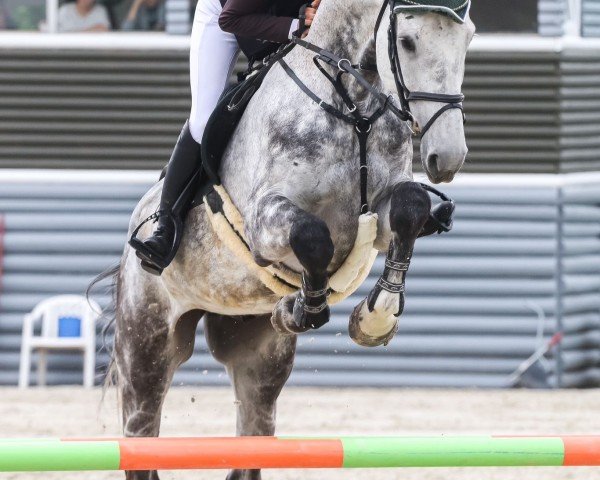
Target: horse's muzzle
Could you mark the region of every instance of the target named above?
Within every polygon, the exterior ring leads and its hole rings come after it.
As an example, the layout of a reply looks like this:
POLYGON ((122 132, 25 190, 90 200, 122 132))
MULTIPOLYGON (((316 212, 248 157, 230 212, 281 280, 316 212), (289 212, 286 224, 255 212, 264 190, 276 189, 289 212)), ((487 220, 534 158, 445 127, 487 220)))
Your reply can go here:
POLYGON ((435 184, 444 183, 448 183, 452 181, 456 173, 460 168, 464 161, 464 157, 462 157, 460 162, 443 161, 439 155, 434 153, 428 155, 424 163, 424 167, 430 181, 435 184))

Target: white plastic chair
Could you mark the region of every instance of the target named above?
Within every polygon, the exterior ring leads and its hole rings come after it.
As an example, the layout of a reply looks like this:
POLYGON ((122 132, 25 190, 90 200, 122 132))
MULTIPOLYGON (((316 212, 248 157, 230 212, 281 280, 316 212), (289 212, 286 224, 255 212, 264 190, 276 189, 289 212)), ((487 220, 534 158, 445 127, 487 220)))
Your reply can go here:
POLYGON ((96 321, 101 311, 97 303, 82 296, 74 295, 61 295, 46 299, 38 304, 29 314, 25 315, 23 323, 19 379, 19 387, 24 388, 29 386, 32 352, 37 351, 39 356, 38 369, 38 383, 41 387, 46 384, 47 354, 49 350, 79 350, 83 352, 83 369, 84 386, 89 388, 94 386, 96 335, 96 321), (62 323, 67 320, 72 321, 79 318, 80 336, 64 336, 65 332, 61 332, 61 324, 65 329, 68 325, 62 323), (41 320, 41 336, 34 335, 34 325, 41 320))

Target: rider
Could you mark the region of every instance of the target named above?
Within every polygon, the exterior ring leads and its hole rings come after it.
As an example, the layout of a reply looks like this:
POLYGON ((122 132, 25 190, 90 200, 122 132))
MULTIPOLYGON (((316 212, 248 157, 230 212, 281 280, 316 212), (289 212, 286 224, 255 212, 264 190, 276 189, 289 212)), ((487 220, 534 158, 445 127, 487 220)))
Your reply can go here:
MULTIPOLYGON (((164 179, 157 227, 152 235, 141 244, 132 244, 147 271, 160 275, 177 247, 174 243, 175 231, 174 215, 184 217, 188 209, 178 207, 174 213, 173 208, 200 165, 200 144, 208 119, 216 106, 235 65, 240 48, 250 58, 260 58, 262 54, 273 51, 273 45, 287 43, 300 27, 299 14, 303 12, 305 27, 310 27, 320 0, 315 0, 308 6, 304 0, 199 0, 195 12, 191 38, 190 61, 190 79, 192 98, 191 113, 175 145, 164 179)), ((191 198, 182 198, 183 202, 190 204, 191 198)))

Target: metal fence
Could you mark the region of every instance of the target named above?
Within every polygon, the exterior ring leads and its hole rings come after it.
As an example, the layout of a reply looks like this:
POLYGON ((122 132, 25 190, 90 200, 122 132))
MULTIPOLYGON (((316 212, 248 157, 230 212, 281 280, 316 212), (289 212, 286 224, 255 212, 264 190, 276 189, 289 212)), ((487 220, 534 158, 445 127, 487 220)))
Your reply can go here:
POLYGON ((538 30, 541 35, 548 36, 561 36, 564 32, 564 25, 567 15, 567 4, 565 0, 538 0, 538 30))
MULTIPOLYGON (((348 316, 355 304, 368 292, 383 264, 379 259, 372 275, 355 295, 335 308, 331 322, 320 330, 300 336, 299 352, 291 383, 297 385, 388 386, 504 386, 510 373, 539 346, 539 326, 543 326, 543 339, 562 328, 566 334, 561 350, 551 363, 555 380, 568 387, 600 385, 600 174, 555 175, 463 175, 444 188, 458 203, 455 229, 449 234, 419 240, 407 284, 407 301, 398 336, 386 348, 368 349, 355 346, 346 335, 348 316)), ((124 243, 129 214, 155 175, 141 172, 120 173, 26 172, 0 175, 0 209, 4 221, 2 276, 0 299, 0 384, 16 384, 22 316, 40 300, 56 293, 82 293, 92 277, 118 259, 124 243)), ((195 355, 177 373, 174 383, 213 385, 228 382, 223 370, 210 356, 199 326, 195 355)), ((81 379, 79 356, 58 354, 50 361, 49 383, 75 382, 81 379)), ((103 352, 98 359, 99 371, 108 358, 103 352)), ((108 303, 109 295, 99 296, 101 303, 108 303)))
POLYGON ((600 37, 600 0, 582 0, 582 35, 586 37, 600 37))

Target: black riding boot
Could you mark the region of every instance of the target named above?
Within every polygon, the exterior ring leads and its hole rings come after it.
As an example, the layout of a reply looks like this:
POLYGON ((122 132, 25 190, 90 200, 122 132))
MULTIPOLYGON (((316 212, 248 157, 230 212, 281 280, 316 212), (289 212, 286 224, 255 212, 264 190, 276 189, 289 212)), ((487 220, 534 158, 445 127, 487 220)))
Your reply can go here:
POLYGON ((143 269, 156 275, 160 275, 173 259, 178 249, 183 228, 183 222, 191 201, 194 197, 201 164, 200 154, 201 150, 200 145, 194 140, 189 129, 189 123, 186 122, 178 139, 169 162, 164 180, 159 210, 153 218, 157 220, 157 227, 152 236, 143 241, 136 238, 135 232, 129 243, 136 251, 137 256, 142 260, 141 264, 143 269))

